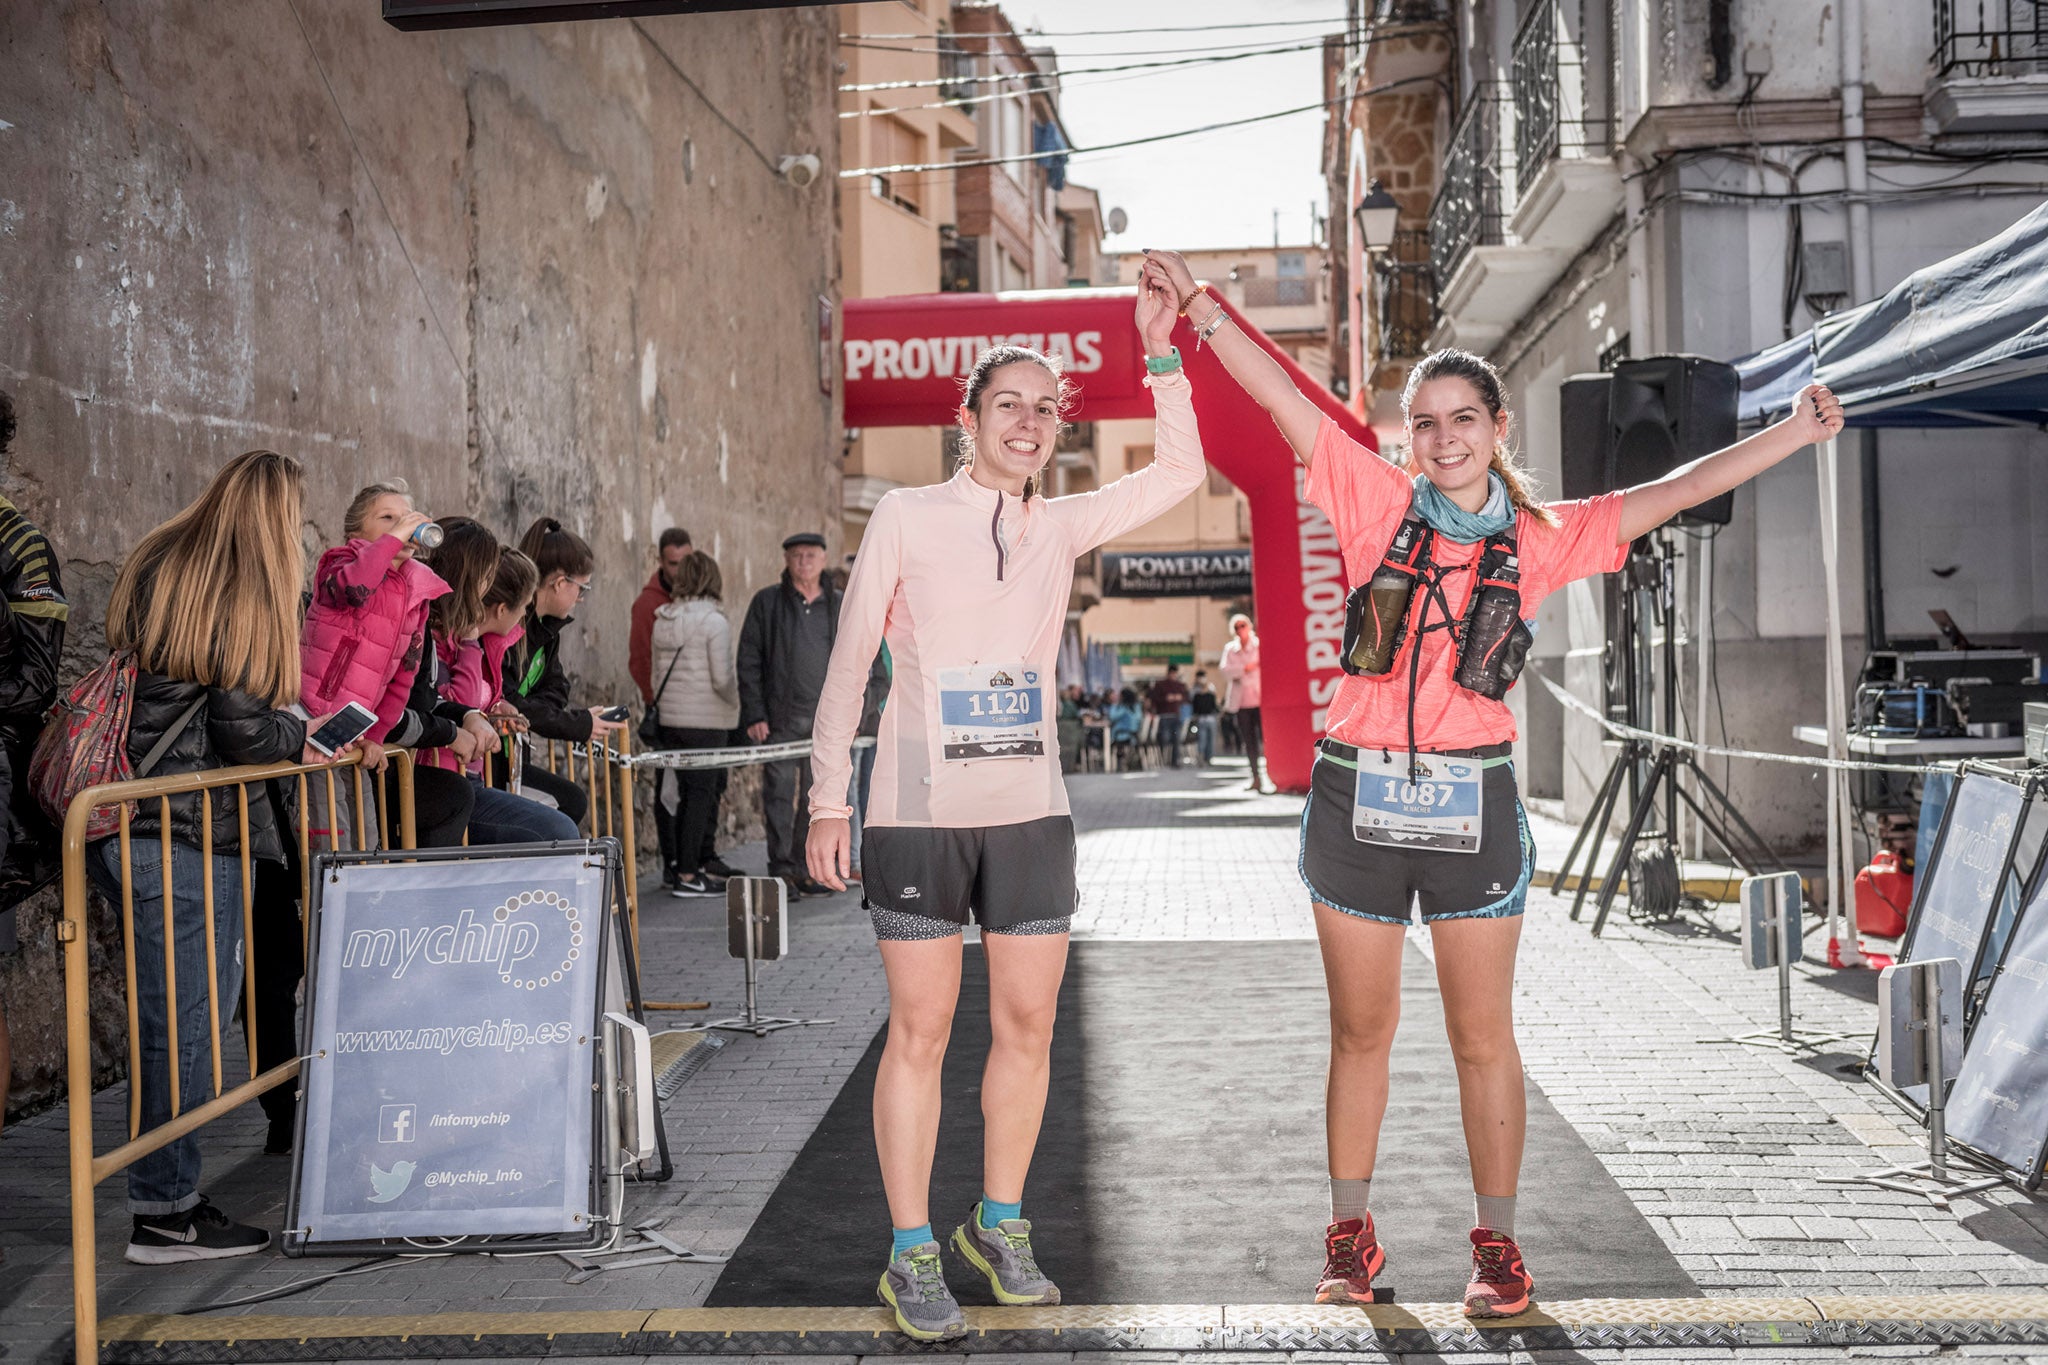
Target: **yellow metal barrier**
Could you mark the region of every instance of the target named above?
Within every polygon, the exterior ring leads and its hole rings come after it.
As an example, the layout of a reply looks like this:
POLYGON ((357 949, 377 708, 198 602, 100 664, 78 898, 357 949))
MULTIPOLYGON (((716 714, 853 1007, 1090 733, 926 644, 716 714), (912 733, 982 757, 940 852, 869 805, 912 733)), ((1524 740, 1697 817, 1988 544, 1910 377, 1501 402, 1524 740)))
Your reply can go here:
POLYGON ((630 752, 630 730, 621 729, 602 739, 580 743, 552 740, 533 740, 535 751, 546 755, 545 766, 565 780, 576 784, 580 758, 583 784, 589 795, 588 827, 592 838, 616 837, 621 841, 629 919, 628 924, 635 960, 639 961, 637 848, 633 796, 633 769, 624 762, 630 752))
POLYGON ((333 813, 348 808, 355 849, 367 849, 373 820, 381 847, 411 849, 415 843, 412 754, 388 749, 399 804, 395 845, 386 801, 369 799, 378 782, 366 781, 357 756, 326 765, 281 764, 228 768, 100 785, 80 793, 69 806, 63 830, 62 915, 58 928, 65 966, 69 1141, 76 1359, 85 1363, 99 1359, 94 1187, 138 1160, 298 1075, 297 1058, 258 1074, 257 1012, 251 999, 257 966, 253 949, 254 882, 249 843, 249 799, 270 799, 261 784, 288 779, 296 785, 302 906, 310 905, 309 863, 313 852, 337 850, 333 813), (93 810, 111 807, 120 810, 121 902, 129 1065, 128 1141, 103 1155, 96 1154, 93 1130, 86 824, 93 810), (130 803, 156 801, 161 824, 164 963, 170 1120, 144 1133, 141 1129, 141 1051, 134 929, 130 803), (179 1023, 174 917, 171 797, 197 794, 199 800, 212 1096, 188 1109, 180 1092, 179 1023), (237 788, 245 1013, 249 1078, 230 1087, 224 1075, 213 875, 213 792, 237 788), (309 812, 315 784, 324 784, 328 827, 324 849, 314 849, 309 812))

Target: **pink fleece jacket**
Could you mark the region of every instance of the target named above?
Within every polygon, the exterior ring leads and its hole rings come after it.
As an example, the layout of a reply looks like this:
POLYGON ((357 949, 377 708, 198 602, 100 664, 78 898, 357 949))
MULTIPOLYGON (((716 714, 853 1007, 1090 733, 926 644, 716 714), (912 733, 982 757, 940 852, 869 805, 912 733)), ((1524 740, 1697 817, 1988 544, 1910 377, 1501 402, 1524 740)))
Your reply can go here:
MULTIPOLYGON (((515 625, 508 632, 485 634, 473 639, 452 643, 437 635, 438 647, 448 667, 448 676, 440 691, 444 699, 487 714, 503 695, 503 661, 512 646, 523 636, 524 625, 515 625)), ((451 749, 439 748, 424 752, 420 759, 429 765, 449 769, 462 769, 479 776, 484 770, 481 758, 462 766, 451 749)))
POLYGON ((882 721, 866 822, 872 826, 979 827, 1021 823, 1069 812, 1056 738, 1055 670, 1077 557, 1150 521, 1176 505, 1203 481, 1205 469, 1187 378, 1180 373, 1152 379, 1157 425, 1153 463, 1096 491, 1059 498, 1023 500, 977 484, 965 469, 943 484, 891 491, 876 504, 852 572, 815 721, 813 818, 846 818, 850 757, 870 665, 884 638, 892 651, 893 683, 882 721), (1036 739, 994 745, 1000 756, 964 756, 959 718, 980 719, 983 708, 1000 708, 1019 723, 1036 714, 1036 739))
POLYGON ((399 559, 404 543, 387 534, 370 541, 358 537, 323 552, 314 575, 312 599, 302 626, 302 704, 310 716, 325 716, 351 700, 371 709, 377 717, 366 738, 382 743, 404 711, 421 656, 429 604, 452 589, 430 569, 413 559, 399 559))

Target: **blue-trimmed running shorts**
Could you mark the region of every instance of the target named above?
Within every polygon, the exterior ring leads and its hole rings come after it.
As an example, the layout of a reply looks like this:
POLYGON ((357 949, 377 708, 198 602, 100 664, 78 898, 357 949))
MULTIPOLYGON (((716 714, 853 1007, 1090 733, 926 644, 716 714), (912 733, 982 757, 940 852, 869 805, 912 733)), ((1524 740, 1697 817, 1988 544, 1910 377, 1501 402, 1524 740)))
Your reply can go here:
POLYGON ((1352 819, 1357 771, 1349 759, 1321 748, 1313 769, 1311 793, 1303 814, 1300 876, 1316 899, 1348 915, 1383 923, 1409 924, 1418 899, 1423 922, 1469 918, 1502 918, 1523 914, 1534 863, 1534 848, 1519 799, 1506 743, 1481 749, 1453 751, 1453 756, 1496 759, 1483 769, 1481 844, 1475 853, 1406 849, 1362 842, 1353 834, 1352 819))

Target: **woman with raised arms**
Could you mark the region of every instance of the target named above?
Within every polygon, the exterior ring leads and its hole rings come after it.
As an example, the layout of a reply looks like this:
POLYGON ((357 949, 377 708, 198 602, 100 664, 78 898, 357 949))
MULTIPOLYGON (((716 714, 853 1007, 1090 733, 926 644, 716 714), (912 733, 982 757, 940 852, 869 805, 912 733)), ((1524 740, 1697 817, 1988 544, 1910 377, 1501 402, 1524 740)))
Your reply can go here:
POLYGON ((1538 603, 1568 582, 1620 568, 1630 543, 1684 509, 1727 491, 1842 427, 1841 406, 1824 386, 1808 385, 1787 420, 1649 483, 1577 501, 1543 503, 1509 448, 1510 414, 1498 374, 1484 358, 1449 349, 1424 357, 1411 372, 1403 394, 1406 459, 1392 463, 1351 439, 1200 289, 1179 254, 1153 251, 1148 260, 1189 304, 1188 319, 1237 382, 1267 410, 1307 471, 1305 496, 1332 520, 1352 587, 1342 654, 1346 674, 1330 704, 1303 820, 1302 876, 1310 892, 1332 1008, 1326 1122, 1332 1212, 1316 1302, 1366 1302, 1386 1258, 1367 1207, 1398 1016, 1403 938, 1415 907, 1430 930, 1474 1184, 1473 1273, 1463 1300, 1471 1317, 1504 1317, 1527 1309, 1534 1286, 1513 1232, 1525 1127, 1525 1084, 1511 1016, 1513 971, 1533 854, 1508 757, 1516 728, 1504 696, 1519 672, 1538 603))
POLYGON ((895 666, 890 704, 883 713, 862 854, 863 887, 890 986, 890 1024, 875 1086, 874 1125, 894 1241, 878 1292, 909 1336, 930 1341, 964 1334, 962 1311, 947 1288, 926 1201, 941 1117, 940 1076, 962 974, 962 931, 971 914, 980 924, 989 977, 992 1041, 981 1091, 985 1138, 982 1197, 949 1240, 1003 1304, 1057 1304, 1058 1288, 1038 1269, 1020 1204, 1047 1097, 1051 1033, 1076 899, 1075 840, 1058 754, 1053 702, 1056 662, 1077 557, 1154 519, 1185 498, 1206 477, 1188 383, 1169 339, 1181 303, 1160 270, 1146 269, 1135 309, 1158 414, 1154 461, 1095 492, 1048 499, 1040 493, 1068 394, 1057 356, 1001 345, 976 359, 958 411, 963 465, 947 483, 888 492, 876 506, 855 561, 817 714, 808 860, 810 876, 840 890, 848 871, 850 754, 871 662, 885 638, 895 666))

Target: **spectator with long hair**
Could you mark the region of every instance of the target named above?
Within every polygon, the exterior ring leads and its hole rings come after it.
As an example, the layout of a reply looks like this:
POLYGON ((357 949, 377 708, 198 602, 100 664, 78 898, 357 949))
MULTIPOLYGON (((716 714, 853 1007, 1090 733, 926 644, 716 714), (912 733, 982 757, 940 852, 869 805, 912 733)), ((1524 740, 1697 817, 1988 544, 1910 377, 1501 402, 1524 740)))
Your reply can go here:
POLYGON ((503 659, 522 632, 521 623, 534 594, 538 577, 532 561, 515 549, 499 546, 487 530, 466 518, 450 518, 443 527, 451 542, 460 524, 468 554, 478 557, 487 538, 492 562, 475 612, 462 620, 450 612, 445 631, 437 621, 434 645, 446 671, 439 684, 443 702, 463 710, 463 726, 482 741, 476 753, 464 760, 451 749, 428 754, 425 760, 438 766, 458 765, 472 780, 474 804, 468 825, 473 845, 576 840, 576 823, 554 805, 498 789, 483 782, 487 770, 508 761, 493 716, 505 716, 515 734, 520 723, 515 712, 502 703, 503 659))
MULTIPOLYGON (((530 526, 520 542, 520 552, 533 562, 539 580, 520 635, 503 660, 503 697, 527 722, 532 736, 582 745, 624 729, 622 722, 603 720, 604 705, 579 708, 569 706, 569 681, 561 660, 561 633, 590 589, 596 559, 588 543, 553 517, 541 517, 530 526)), ((572 822, 581 825, 589 803, 588 793, 571 780, 534 761, 530 748, 523 769, 523 783, 548 795, 572 822)))
MULTIPOLYGON (((666 749, 704 749, 724 746, 739 717, 739 698, 732 628, 721 607, 722 573, 715 559, 701 551, 686 557, 672 576, 674 599, 657 610, 651 634, 652 674, 659 681, 654 702, 661 746, 666 749)), ((655 819, 666 828, 659 845, 678 860, 663 870, 672 895, 683 898, 723 894, 725 882, 704 867, 701 854, 720 807, 720 771, 712 769, 658 770, 655 819)))
MULTIPOLYGON (((254 450, 229 461, 190 505, 142 538, 116 576, 105 631, 110 648, 134 651, 137 673, 128 738, 129 759, 140 767, 165 740, 149 775, 158 777, 237 765, 321 759, 306 746, 308 723, 289 709, 301 696, 299 597, 305 564, 300 542, 303 472, 296 459, 254 450)), ((141 801, 130 825, 126 859, 119 837, 97 841, 88 851, 88 872, 118 905, 124 880, 132 897, 131 942, 135 970, 140 1128, 147 1131, 175 1118, 170 1091, 175 1066, 180 1107, 188 1112, 205 1091, 210 1052, 209 965, 215 970, 213 1019, 231 1019, 242 984, 242 854, 263 862, 283 861, 283 841, 268 800, 232 787, 169 798, 168 869, 161 802, 141 801), (166 992, 166 960, 175 970, 176 1000, 166 992), (206 897, 209 877, 214 907, 209 944, 206 897), (171 1021, 176 1016, 177 1055, 170 1053, 171 1021), (169 873, 169 926, 164 901, 169 873)), ((197 1138, 186 1134, 128 1167, 129 1262, 160 1264, 252 1254, 270 1244, 268 1232, 232 1221, 199 1193, 200 1152, 197 1138)))

